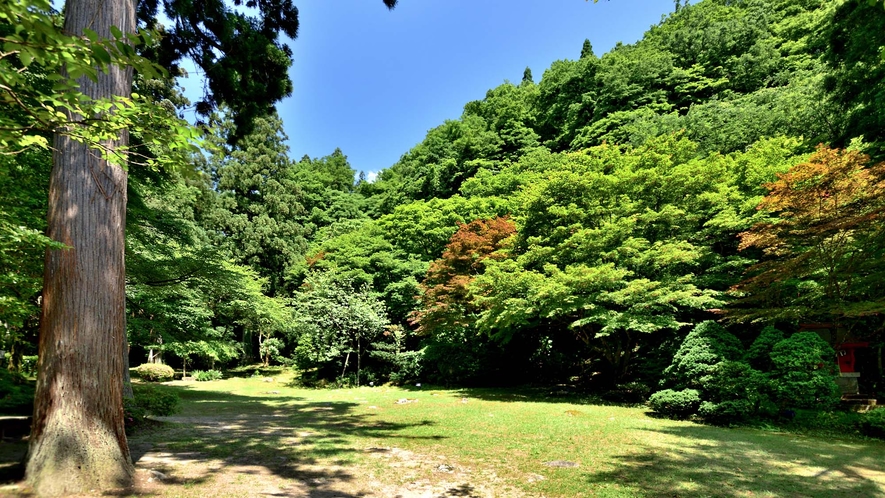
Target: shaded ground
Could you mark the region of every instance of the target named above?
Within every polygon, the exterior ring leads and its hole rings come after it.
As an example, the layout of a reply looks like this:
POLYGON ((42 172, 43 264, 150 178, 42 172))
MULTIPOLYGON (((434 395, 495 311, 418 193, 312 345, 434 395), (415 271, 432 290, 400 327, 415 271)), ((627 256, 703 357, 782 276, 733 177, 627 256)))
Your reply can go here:
POLYGON ((140 473, 134 495, 171 496, 205 496, 205 484, 222 491, 225 496, 362 497, 484 497, 497 495, 484 487, 469 484, 471 470, 446 465, 444 457, 430 457, 393 447, 350 448, 344 445, 339 433, 358 432, 373 438, 383 437, 384 432, 399 430, 397 426, 384 423, 369 423, 348 414, 345 406, 308 406, 302 411, 315 414, 324 430, 318 433, 311 425, 293 428, 285 423, 291 416, 278 414, 242 417, 167 417, 162 419, 169 424, 151 436, 132 438, 133 458, 140 473), (440 474, 438 479, 426 479, 398 485, 383 482, 383 477, 353 465, 355 458, 364 455, 393 468, 410 468, 440 474), (149 442, 156 438, 180 441, 173 444, 149 442))
MULTIPOLYGON (((484 497, 501 496, 484 485, 471 484, 473 470, 449 464, 444 456, 426 456, 392 446, 359 447, 350 444, 355 436, 362 441, 381 441, 412 426, 431 426, 433 421, 423 420, 407 424, 384 421, 371 414, 354 414, 355 402, 305 402, 299 397, 278 395, 278 390, 267 396, 239 396, 227 393, 182 391, 185 404, 193 403, 182 416, 161 417, 129 437, 130 451, 136 467, 135 485, 130 489, 110 493, 115 496, 197 497, 218 496, 241 497, 304 497, 315 498, 396 497, 405 498, 484 497), (406 476, 406 482, 386 477, 383 469, 395 470, 398 477, 406 476), (356 465, 361 458, 372 463, 367 466, 356 465)), ((20 463, 27 449, 27 440, 0 442, 0 483, 0 497, 31 496, 20 480, 24 476, 20 463)), ((404 436, 411 439, 438 439, 443 436, 404 436)), ((507 496, 524 496, 515 489, 507 496)))
MULTIPOLYGON (((130 446, 137 469, 136 486, 114 496, 186 497, 440 498, 451 497, 726 497, 885 497, 885 443, 847 438, 821 438, 745 429, 726 429, 647 417, 641 408, 596 405, 536 395, 530 391, 361 389, 326 391, 295 389, 246 378, 197 386, 179 383, 161 388, 177 391, 184 401, 181 414, 165 418, 130 437, 130 446)), ((26 448, 24 442, 0 442, 0 483, 0 496, 26 496, 17 465, 26 448)))

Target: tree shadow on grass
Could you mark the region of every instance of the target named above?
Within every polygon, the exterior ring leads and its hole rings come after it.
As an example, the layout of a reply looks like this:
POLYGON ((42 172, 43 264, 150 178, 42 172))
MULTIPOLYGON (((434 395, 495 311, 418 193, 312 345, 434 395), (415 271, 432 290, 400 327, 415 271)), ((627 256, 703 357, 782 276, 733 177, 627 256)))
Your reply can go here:
POLYGON ((364 476, 354 476, 350 469, 358 457, 371 451, 355 447, 354 440, 413 439, 443 439, 441 435, 407 436, 401 432, 412 427, 435 425, 430 419, 409 423, 393 423, 380 420, 372 413, 359 413, 356 409, 360 404, 351 402, 318 402, 284 394, 245 396, 219 392, 191 390, 186 386, 165 386, 170 390, 178 393, 190 407, 185 415, 157 418, 165 424, 130 438, 133 459, 143 472, 161 472, 162 488, 205 486, 223 486, 228 496, 236 496, 238 483, 250 483, 242 491, 254 494, 253 486, 267 485, 263 494, 268 496, 355 497, 364 494, 364 476))
POLYGON ((589 473, 588 481, 592 485, 605 485, 615 483, 630 489, 638 496, 718 497, 773 496, 817 497, 872 497, 885 496, 885 444, 781 434, 739 429, 726 429, 703 426, 683 426, 649 430, 648 440, 655 441, 672 436, 679 439, 679 445, 663 446, 649 444, 632 448, 630 453, 615 457, 614 470, 589 473))
MULTIPOLYGON (((456 396, 479 399, 489 401, 506 402, 559 403, 581 405, 634 407, 638 404, 605 400, 599 395, 561 386, 531 386, 529 387, 501 388, 462 388, 454 390, 456 396)), ((417 387, 407 386, 402 388, 411 391, 423 391, 434 390, 430 387, 417 387)))

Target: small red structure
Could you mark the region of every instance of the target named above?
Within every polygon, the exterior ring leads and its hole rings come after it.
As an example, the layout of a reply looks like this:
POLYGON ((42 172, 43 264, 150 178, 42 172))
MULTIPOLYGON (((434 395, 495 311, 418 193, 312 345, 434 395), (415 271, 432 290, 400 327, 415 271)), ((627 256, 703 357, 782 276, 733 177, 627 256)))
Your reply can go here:
POLYGON ((869 342, 855 342, 853 343, 844 343, 836 347, 838 364, 841 373, 851 373, 856 372, 855 367, 855 363, 856 359, 855 354, 856 349, 869 347, 869 342))

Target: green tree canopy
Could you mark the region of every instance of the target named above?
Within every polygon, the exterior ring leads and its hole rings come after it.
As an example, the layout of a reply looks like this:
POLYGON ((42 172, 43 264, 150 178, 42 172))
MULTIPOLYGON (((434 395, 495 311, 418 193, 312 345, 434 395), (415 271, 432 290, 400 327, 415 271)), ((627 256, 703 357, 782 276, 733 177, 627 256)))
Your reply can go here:
POLYGON ((284 143, 286 138, 282 131, 282 121, 276 116, 256 119, 253 133, 246 136, 235 146, 221 146, 210 161, 211 173, 219 195, 214 210, 206 215, 210 227, 215 230, 218 243, 229 248, 236 261, 250 266, 270 282, 269 293, 274 296, 286 294, 284 275, 302 256, 307 246, 303 223, 305 216, 300 188, 295 178, 295 164, 287 157, 288 149, 284 143))

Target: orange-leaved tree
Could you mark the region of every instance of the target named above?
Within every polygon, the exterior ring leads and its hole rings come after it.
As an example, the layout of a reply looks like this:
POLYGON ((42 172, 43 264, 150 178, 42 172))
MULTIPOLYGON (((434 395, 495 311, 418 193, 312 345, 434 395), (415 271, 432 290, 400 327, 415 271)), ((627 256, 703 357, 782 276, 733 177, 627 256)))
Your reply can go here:
POLYGON ((749 269, 747 278, 732 289, 738 297, 729 310, 731 318, 741 321, 766 321, 782 319, 822 320, 844 322, 882 313, 885 309, 885 178, 885 163, 871 164, 870 157, 857 151, 836 149, 820 146, 808 161, 794 166, 775 181, 764 185, 768 192, 757 208, 771 214, 769 221, 760 223, 739 235, 741 250, 756 249, 761 251, 761 261, 749 269))

